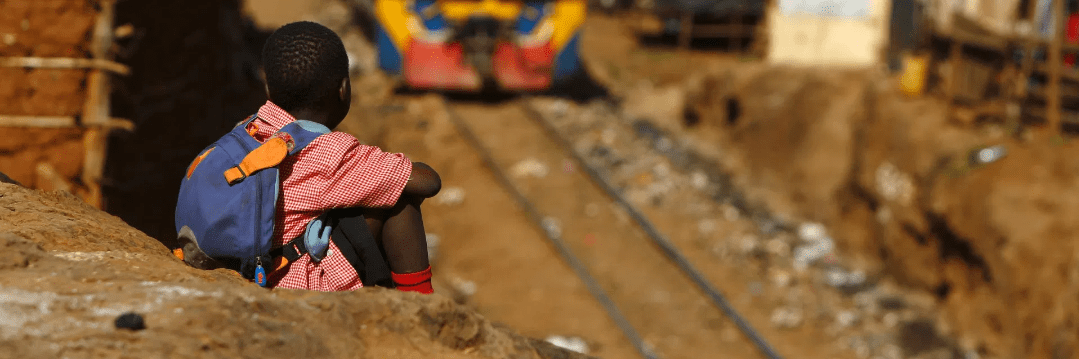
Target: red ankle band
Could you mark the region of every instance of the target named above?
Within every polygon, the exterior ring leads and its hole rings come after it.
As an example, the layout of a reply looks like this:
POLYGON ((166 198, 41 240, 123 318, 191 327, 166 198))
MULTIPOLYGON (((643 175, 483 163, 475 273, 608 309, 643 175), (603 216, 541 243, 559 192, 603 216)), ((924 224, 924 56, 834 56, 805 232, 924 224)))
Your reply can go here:
POLYGON ((433 288, 431 282, 432 275, 431 272, 431 267, 429 267, 420 272, 401 274, 391 272, 391 276, 398 290, 405 291, 411 291, 425 294, 429 294, 433 293, 433 288))

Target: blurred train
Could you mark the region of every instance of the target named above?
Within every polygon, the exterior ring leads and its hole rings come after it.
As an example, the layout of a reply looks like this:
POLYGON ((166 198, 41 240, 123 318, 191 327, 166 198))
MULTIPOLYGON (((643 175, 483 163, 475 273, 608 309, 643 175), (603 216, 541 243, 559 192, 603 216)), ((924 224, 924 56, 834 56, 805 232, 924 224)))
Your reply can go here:
POLYGON ((579 52, 581 28, 586 16, 587 0, 512 1, 498 0, 374 0, 373 9, 380 69, 390 74, 400 75, 407 86, 414 89, 466 91, 471 93, 493 85, 504 91, 539 92, 565 84, 581 71, 579 52))

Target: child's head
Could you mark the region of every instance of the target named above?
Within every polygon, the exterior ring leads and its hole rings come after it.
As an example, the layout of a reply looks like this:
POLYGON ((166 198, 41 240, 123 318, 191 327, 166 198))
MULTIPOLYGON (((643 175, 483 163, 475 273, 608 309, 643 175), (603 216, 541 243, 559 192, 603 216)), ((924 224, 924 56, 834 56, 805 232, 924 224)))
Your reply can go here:
POLYGON ((265 44, 262 54, 266 80, 267 94, 275 104, 294 115, 301 116, 305 119, 321 123, 332 129, 338 125, 348 112, 351 101, 351 91, 348 74, 348 58, 341 39, 331 30, 314 22, 295 22, 281 27, 270 35, 265 44))

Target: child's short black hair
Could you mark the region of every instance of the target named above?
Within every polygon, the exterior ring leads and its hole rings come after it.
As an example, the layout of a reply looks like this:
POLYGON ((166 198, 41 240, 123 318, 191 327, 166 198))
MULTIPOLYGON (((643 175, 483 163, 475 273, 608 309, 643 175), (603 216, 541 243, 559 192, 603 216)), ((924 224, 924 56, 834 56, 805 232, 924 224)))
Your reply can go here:
POLYGON ((272 33, 265 43, 262 54, 268 94, 275 104, 286 110, 293 110, 313 107, 326 96, 337 96, 342 79, 348 76, 348 58, 341 39, 331 30, 317 23, 304 21, 291 23, 281 27, 272 33))

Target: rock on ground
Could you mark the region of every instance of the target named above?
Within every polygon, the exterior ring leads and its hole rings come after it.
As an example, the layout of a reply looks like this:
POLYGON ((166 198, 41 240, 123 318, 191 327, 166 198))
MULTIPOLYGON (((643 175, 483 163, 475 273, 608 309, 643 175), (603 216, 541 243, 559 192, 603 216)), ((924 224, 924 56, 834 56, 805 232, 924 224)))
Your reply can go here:
POLYGON ((0 349, 14 357, 138 357, 142 358, 187 357, 473 358, 584 358, 539 340, 524 338, 439 294, 427 296, 377 288, 338 293, 263 289, 226 270, 202 271, 191 268, 174 258, 162 244, 125 224, 121 219, 92 208, 66 192, 42 192, 0 183, 0 349), (116 318, 131 311, 143 317, 145 330, 116 329, 116 318))

